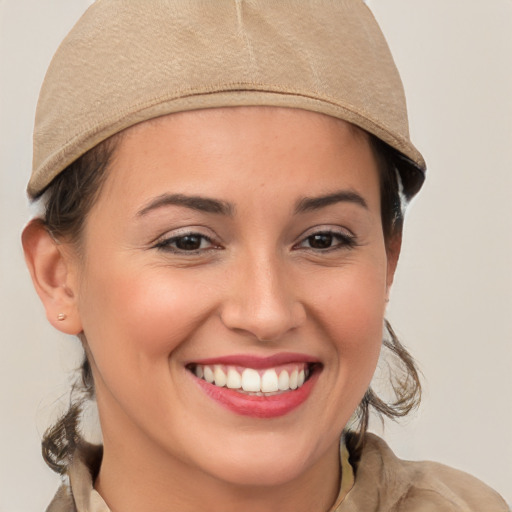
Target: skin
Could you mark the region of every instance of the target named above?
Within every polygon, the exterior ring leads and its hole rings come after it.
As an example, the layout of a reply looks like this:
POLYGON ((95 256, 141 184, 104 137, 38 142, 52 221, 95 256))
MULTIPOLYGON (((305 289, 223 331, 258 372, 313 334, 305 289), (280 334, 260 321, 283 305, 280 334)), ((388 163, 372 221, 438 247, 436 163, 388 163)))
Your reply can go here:
POLYGON ((57 245, 36 220, 25 229, 24 244, 28 264, 51 323, 65 333, 84 333, 94 377, 104 443, 104 459, 95 486, 113 512, 200 511, 206 502, 211 511, 328 510, 337 497, 339 481, 339 436, 369 386, 380 352, 384 311, 399 252, 399 238, 385 242, 382 232, 378 170, 365 133, 347 123, 319 114, 294 109, 243 107, 173 114, 129 129, 121 137, 102 190, 86 221, 80 250, 65 241, 57 245), (234 354, 267 356, 282 352, 303 353, 321 362, 322 370, 306 403, 282 417, 265 419, 242 416, 222 407, 203 392, 184 365, 197 360, 234 354), (164 194, 207 197, 229 205, 230 214, 207 212, 177 204, 154 204, 164 194), (199 251, 177 250, 176 238, 190 232, 202 235, 199 251), (306 198, 324 197, 342 192, 339 200, 297 212, 297 205, 306 198), (328 232, 326 248, 317 248, 311 235, 328 232), (56 320, 59 313, 68 315, 64 321, 56 320))

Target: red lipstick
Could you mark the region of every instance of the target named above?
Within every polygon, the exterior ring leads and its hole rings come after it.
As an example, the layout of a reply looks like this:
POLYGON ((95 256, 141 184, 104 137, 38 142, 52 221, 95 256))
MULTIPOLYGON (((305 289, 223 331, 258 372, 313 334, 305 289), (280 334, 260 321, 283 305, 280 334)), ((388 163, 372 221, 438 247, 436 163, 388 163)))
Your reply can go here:
POLYGON ((274 367, 287 364, 298 363, 319 363, 319 360, 309 355, 297 353, 281 353, 266 357, 262 357, 249 355, 233 355, 197 360, 193 361, 193 363, 203 365, 216 365, 214 364, 240 366, 257 369, 261 369, 274 367))
POLYGON ((282 353, 267 357, 240 355, 233 355, 199 360, 187 364, 187 368, 200 388, 207 396, 234 413, 255 418, 276 418, 287 414, 300 406, 306 401, 318 379, 322 366, 316 358, 302 354, 282 353), (262 384, 268 376, 273 379, 274 387, 262 384), (261 376, 261 387, 251 388, 253 377, 258 383, 261 376), (226 372, 235 375, 234 383, 225 377, 226 372), (247 379, 251 373, 250 385, 247 379), (279 374, 279 389, 277 379, 279 374))

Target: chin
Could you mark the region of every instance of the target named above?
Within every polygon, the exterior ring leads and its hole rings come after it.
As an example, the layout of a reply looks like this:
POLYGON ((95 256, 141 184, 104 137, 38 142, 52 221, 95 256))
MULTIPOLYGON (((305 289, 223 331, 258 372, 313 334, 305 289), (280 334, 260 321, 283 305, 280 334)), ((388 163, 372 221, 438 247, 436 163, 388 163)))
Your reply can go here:
POLYGON ((250 460, 249 456, 242 464, 238 461, 230 463, 224 463, 213 476, 226 482, 231 485, 247 487, 271 487, 284 485, 297 479, 304 471, 304 467, 295 461, 285 460, 278 456, 271 459, 265 457, 265 460, 250 460))
POLYGON ((250 436, 242 442, 234 440, 227 444, 228 448, 209 453, 208 460, 203 459, 203 467, 209 474, 215 478, 237 486, 246 486, 269 487, 285 485, 302 477, 319 464, 326 458, 338 457, 338 439, 332 447, 321 446, 317 439, 298 439, 290 433, 281 435, 274 432, 265 435, 258 439, 250 436))

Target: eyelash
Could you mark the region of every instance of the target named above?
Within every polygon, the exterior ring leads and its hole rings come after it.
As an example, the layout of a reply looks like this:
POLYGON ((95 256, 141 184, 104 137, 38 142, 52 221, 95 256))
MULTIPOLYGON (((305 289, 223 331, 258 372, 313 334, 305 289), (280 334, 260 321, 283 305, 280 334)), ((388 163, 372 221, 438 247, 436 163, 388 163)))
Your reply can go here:
POLYGON ((317 252, 324 253, 338 250, 351 249, 357 246, 357 241, 355 235, 328 229, 318 231, 314 232, 303 239, 293 247, 299 249, 305 248, 317 252), (327 247, 322 248, 306 247, 303 244, 309 241, 309 245, 315 237, 326 237, 332 244, 327 247), (332 245, 334 241, 338 242, 332 245))
MULTIPOLYGON (((324 253, 346 249, 351 249, 357 246, 357 241, 354 235, 333 230, 326 229, 318 231, 315 231, 304 238, 298 243, 293 246, 294 251, 303 249, 310 250, 316 253, 324 253), (328 247, 310 247, 315 238, 322 243, 322 237, 328 243, 328 247), (309 247, 305 246, 306 243, 309 243, 309 247)), ((170 237, 157 242, 154 247, 161 250, 177 254, 195 255, 204 253, 211 250, 221 249, 222 247, 214 242, 212 238, 200 233, 194 232, 185 232, 185 233, 170 237), (176 246, 180 241, 186 243, 186 238, 191 239, 192 243, 199 242, 199 247, 188 250, 182 247, 176 246), (205 242, 210 245, 207 247, 202 247, 205 242)))
POLYGON ((195 232, 189 232, 161 240, 154 245, 155 248, 172 253, 193 255, 202 253, 214 249, 218 249, 221 247, 215 244, 211 238, 203 234, 195 232), (188 238, 191 239, 199 239, 200 244, 199 248, 189 250, 177 247, 176 245, 172 246, 188 238), (211 246, 209 247, 201 247, 205 241, 211 246))

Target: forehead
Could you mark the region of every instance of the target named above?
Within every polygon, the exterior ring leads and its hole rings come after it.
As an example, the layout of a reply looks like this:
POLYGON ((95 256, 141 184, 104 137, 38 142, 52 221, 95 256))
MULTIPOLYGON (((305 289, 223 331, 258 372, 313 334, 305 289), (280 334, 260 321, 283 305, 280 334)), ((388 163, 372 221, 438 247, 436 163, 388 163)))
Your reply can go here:
POLYGON ((110 200, 118 194, 125 198, 158 194, 164 192, 195 193, 199 192, 218 195, 254 192, 256 188, 279 189, 281 194, 325 193, 328 188, 356 187, 368 194, 378 193, 378 175, 374 158, 366 132, 344 121, 325 115, 298 109, 270 107, 230 107, 186 112, 169 115, 139 124, 123 132, 118 142, 105 187, 110 200))
POLYGON ((318 139, 323 138, 327 141, 332 138, 336 138, 338 143, 349 138, 355 138, 368 139, 368 134, 360 128, 346 121, 324 114, 302 109, 294 108, 267 106, 238 106, 203 109, 180 112, 158 117, 135 125, 122 132, 122 137, 132 141, 143 137, 148 134, 167 131, 181 132, 182 138, 191 139, 198 133, 204 138, 206 134, 213 139, 220 130, 224 130, 222 137, 226 134, 229 127, 233 129, 230 135, 232 140, 245 136, 252 137, 273 128, 269 134, 275 136, 278 131, 284 136, 290 136, 300 139, 304 137, 310 138, 312 134, 316 134, 318 139), (233 136, 238 133, 238 137, 233 136))

